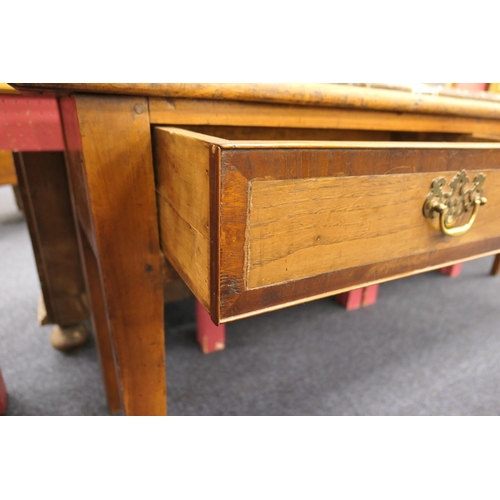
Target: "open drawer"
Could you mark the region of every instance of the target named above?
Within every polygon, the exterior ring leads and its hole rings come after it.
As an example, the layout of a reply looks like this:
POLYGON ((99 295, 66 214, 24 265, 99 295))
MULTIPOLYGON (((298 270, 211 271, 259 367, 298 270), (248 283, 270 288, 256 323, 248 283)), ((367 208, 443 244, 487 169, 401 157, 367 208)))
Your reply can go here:
POLYGON ((176 128, 156 127, 154 131, 154 150, 162 251, 217 323, 424 271, 500 251, 500 144, 468 143, 269 141, 231 141, 176 128))

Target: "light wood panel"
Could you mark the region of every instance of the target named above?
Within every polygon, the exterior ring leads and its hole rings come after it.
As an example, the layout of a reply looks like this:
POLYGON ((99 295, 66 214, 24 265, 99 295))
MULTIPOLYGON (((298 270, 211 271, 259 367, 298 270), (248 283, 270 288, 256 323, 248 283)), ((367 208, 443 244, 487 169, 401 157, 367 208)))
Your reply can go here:
POLYGON ((12 152, 8 151, 0 151, 0 185, 17 185, 17 179, 12 152))
POLYGON ((92 220, 85 168, 82 150, 82 144, 79 125, 74 100, 70 99, 62 99, 58 102, 60 111, 61 121, 64 116, 64 131, 65 153, 66 162, 69 167, 67 172, 71 185, 71 194, 74 213, 78 222, 94 252, 97 253, 97 246, 92 220))
MULTIPOLYGON (((416 254, 464 244, 500 236, 500 171, 483 171, 488 176, 484 188, 489 202, 480 208, 478 216, 471 230, 461 237, 446 237, 440 232, 437 218, 432 221, 423 217, 422 209, 433 179, 442 176, 451 180, 449 172, 437 172, 430 174, 411 174, 380 176, 367 176, 265 181, 253 181, 251 187, 247 252, 247 287, 252 288, 270 285, 416 254)), ((468 171, 470 179, 474 177, 475 171, 468 171)), ((468 213, 461 224, 468 219, 468 213)))
MULTIPOLYGON (((154 149, 161 245, 164 254, 200 301, 208 310, 210 302, 210 178, 209 171, 211 148, 210 137, 194 133, 159 127, 154 131, 154 149)), ((218 141, 217 137, 212 140, 218 141)))
POLYGON ((319 107, 206 100, 154 98, 149 98, 151 122, 156 124, 273 127, 309 128, 401 131, 418 132, 439 132, 468 134, 479 133, 500 134, 500 120, 495 120, 420 114, 362 110, 351 110, 319 107))

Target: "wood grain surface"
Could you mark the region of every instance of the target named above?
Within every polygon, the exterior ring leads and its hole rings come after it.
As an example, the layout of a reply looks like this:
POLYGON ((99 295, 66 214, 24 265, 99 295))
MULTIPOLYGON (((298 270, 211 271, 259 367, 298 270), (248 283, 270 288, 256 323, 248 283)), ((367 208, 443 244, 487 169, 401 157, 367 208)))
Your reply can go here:
MULTIPOLYGON (((500 170, 483 170, 487 178, 484 189, 489 202, 479 210, 479 214, 470 231, 460 237, 446 237, 440 232, 438 220, 423 219, 422 209, 433 179, 443 176, 449 180, 453 177, 446 172, 418 174, 398 174, 383 176, 366 176, 301 179, 297 180, 253 181, 250 188, 247 253, 247 288, 256 288, 383 261, 437 250, 500 236, 500 170)), ((469 213, 457 225, 467 222, 469 213)), ((470 179, 478 172, 469 170, 470 179)))
POLYGON ((78 224, 85 234, 95 254, 97 251, 97 244, 95 240, 95 234, 93 226, 86 175, 84 165, 83 150, 77 114, 75 99, 61 99, 59 102, 59 109, 64 130, 65 152, 66 162, 68 166, 67 172, 71 187, 71 193, 73 208, 78 224))
MULTIPOLYGON (((124 408, 126 415, 166 415, 166 388, 163 303, 159 241, 149 116, 146 99, 97 96, 66 97, 61 104, 64 128, 71 131, 77 123, 81 144, 81 157, 83 161, 83 175, 78 178, 86 188, 99 273, 105 303, 107 320, 112 338, 124 408)), ((79 169, 80 155, 73 154, 69 163, 71 170, 79 169)))
POLYGON ((183 125, 244 126, 253 127, 347 129, 378 131, 440 132, 469 134, 476 133, 500 134, 500 120, 459 116, 433 115, 419 113, 356 109, 343 109, 330 107, 296 106, 281 104, 271 104, 227 101, 161 98, 149 98, 151 122, 156 124, 183 125))
POLYGON ((45 324, 51 323, 66 327, 89 318, 88 300, 79 253, 75 224, 69 191, 65 160, 62 152, 26 152, 15 154, 15 159, 23 205, 38 272, 46 310, 45 324))
POLYGON ((109 410, 112 415, 121 413, 123 410, 121 388, 118 380, 119 374, 113 346, 113 342, 107 316, 107 309, 96 256, 86 236, 80 225, 79 232, 79 241, 82 252, 82 258, 85 270, 86 283, 89 296, 91 309, 92 313, 91 317, 98 354, 101 367, 105 391, 109 410))
POLYGON ((308 105, 354 109, 365 109, 404 112, 500 119, 500 103, 494 101, 451 97, 405 92, 390 89, 364 88, 355 86, 332 84, 278 84, 256 83, 252 84, 196 83, 157 83, 153 84, 137 83, 98 83, 84 84, 72 83, 58 84, 36 83, 10 84, 20 90, 48 90, 63 93, 74 92, 107 93, 117 95, 134 95, 172 97, 192 99, 227 100, 308 105))
MULTIPOLYGON (((267 150, 262 142, 257 149, 244 149, 243 143, 238 143, 239 149, 231 150, 228 144, 223 145, 221 203, 221 322, 290 304, 355 288, 439 267, 476 256, 490 254, 499 249, 500 238, 494 237, 449 248, 438 246, 421 254, 403 257, 394 255, 384 262, 362 264, 342 270, 333 270, 315 277, 309 276, 275 285, 247 290, 244 269, 248 271, 251 262, 245 249, 250 237, 248 219, 260 207, 251 200, 252 185, 257 181, 270 182, 277 180, 302 183, 312 179, 323 179, 373 175, 390 177, 406 174, 410 177, 429 172, 431 177, 443 174, 449 179, 461 169, 476 170, 491 170, 500 166, 500 151, 496 145, 489 144, 483 149, 478 149, 478 144, 461 144, 455 148, 450 144, 429 144, 421 143, 384 145, 380 143, 358 145, 351 143, 342 148, 339 144, 332 148, 296 150, 291 143, 289 149, 272 148, 267 150), (226 228, 231 237, 225 237, 226 228)), ((489 211, 489 223, 497 224, 494 212, 489 211)), ((424 190, 418 214, 430 187, 430 183, 424 190)), ((428 223, 422 216, 422 224, 428 227, 428 223)), ((318 265, 308 261, 305 265, 318 265)))
POLYGON ((210 304, 210 180, 209 171, 211 138, 195 133, 157 127, 154 132, 154 152, 160 226, 161 247, 166 257, 203 305, 208 309, 210 304))
MULTIPOLYGON (((328 294, 335 293, 440 266, 477 255, 492 253, 498 246, 500 231, 495 215, 498 211, 500 152, 499 143, 440 143, 396 142, 228 140, 173 128, 159 127, 157 133, 169 138, 171 146, 166 146, 161 154, 169 162, 165 172, 199 172, 205 191, 198 209, 195 200, 175 194, 179 207, 176 212, 202 213, 210 219, 210 258, 204 265, 213 266, 209 304, 204 294, 202 300, 216 323, 328 294), (437 230, 436 223, 426 220, 422 214, 422 208, 433 178, 444 176, 449 180, 462 169, 488 172, 489 189, 495 199, 480 209, 474 230, 451 242, 437 230), (196 161, 186 161, 187 150, 198 151, 196 161), (210 157, 208 151, 215 147, 219 155, 210 157)), ((190 249, 188 244, 178 244, 168 257, 179 265, 178 273, 199 281, 190 261, 193 254, 181 264, 182 254, 190 249)), ((168 186, 168 179, 158 177, 158 183, 168 186)), ((166 228, 169 221, 162 212, 160 216, 166 228)))

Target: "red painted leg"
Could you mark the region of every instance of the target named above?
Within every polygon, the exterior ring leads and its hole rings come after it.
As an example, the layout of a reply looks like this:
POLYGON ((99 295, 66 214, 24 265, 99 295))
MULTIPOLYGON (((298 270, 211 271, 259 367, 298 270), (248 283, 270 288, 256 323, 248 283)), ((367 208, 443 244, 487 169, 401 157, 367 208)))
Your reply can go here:
POLYGON ((0 415, 4 415, 6 413, 7 403, 7 392, 5 384, 2 375, 1 370, 0 373, 0 415))
POLYGON ((378 295, 379 284, 363 287, 336 295, 335 300, 343 306, 347 310, 353 310, 372 305, 376 303, 378 295))
POLYGON ((213 322, 201 303, 195 299, 197 333, 196 334, 198 342, 204 354, 212 353, 216 351, 223 350, 225 346, 225 325, 216 326, 213 322))
POLYGON ((354 290, 353 290, 339 294, 335 296, 335 300, 343 306, 347 310, 354 310, 360 308, 362 305, 363 296, 363 292, 364 288, 359 288, 354 290))
POLYGON ((444 275, 446 275, 450 277, 456 277, 460 275, 462 268, 462 263, 461 263, 449 266, 438 269, 438 272, 444 275))
POLYGON ((377 283, 376 285, 372 285, 364 288, 363 291, 362 306, 368 306, 372 305, 376 303, 378 296, 379 286, 377 283))

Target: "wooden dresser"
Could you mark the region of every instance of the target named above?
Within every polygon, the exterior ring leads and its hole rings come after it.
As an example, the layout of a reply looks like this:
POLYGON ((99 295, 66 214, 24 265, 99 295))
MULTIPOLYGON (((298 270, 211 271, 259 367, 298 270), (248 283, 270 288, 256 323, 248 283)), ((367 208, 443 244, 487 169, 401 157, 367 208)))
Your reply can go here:
POLYGON ((19 90, 58 96, 64 130, 70 191, 96 337, 99 346, 110 411, 151 415, 166 414, 166 393, 162 277, 166 265, 175 269, 217 324, 495 253, 500 249, 500 100, 486 94, 465 97, 343 85, 92 84, 12 84, 19 90))

